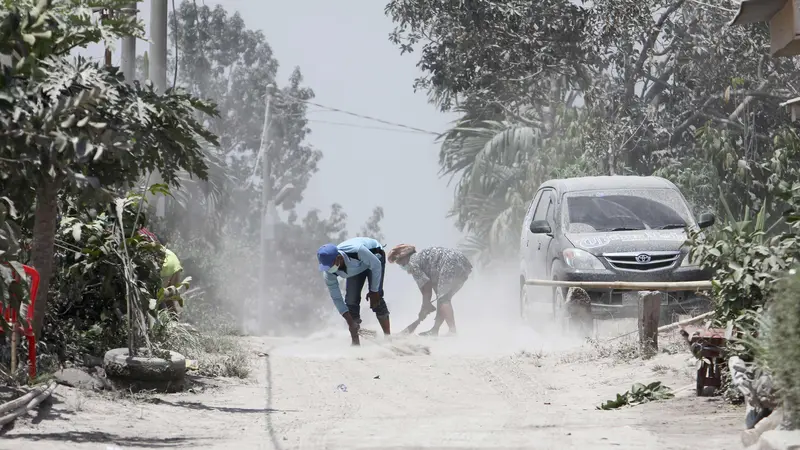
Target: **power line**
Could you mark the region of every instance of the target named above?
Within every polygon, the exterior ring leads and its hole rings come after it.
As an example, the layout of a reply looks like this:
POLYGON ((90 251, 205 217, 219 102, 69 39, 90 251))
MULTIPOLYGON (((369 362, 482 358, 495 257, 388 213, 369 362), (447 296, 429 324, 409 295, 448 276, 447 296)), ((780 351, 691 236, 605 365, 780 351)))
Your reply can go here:
POLYGON ((313 119, 307 119, 309 122, 327 124, 341 126, 345 126, 362 129, 369 129, 389 131, 395 132, 415 134, 428 134, 428 133, 420 131, 404 129, 363 125, 341 122, 330 121, 313 119))
POLYGON ((439 133, 407 125, 389 121, 371 116, 356 113, 338 108, 331 107, 307 100, 297 98, 281 92, 280 95, 294 101, 303 103, 327 110, 344 114, 363 119, 385 124, 390 126, 402 128, 416 132, 437 136, 442 135, 439 133))

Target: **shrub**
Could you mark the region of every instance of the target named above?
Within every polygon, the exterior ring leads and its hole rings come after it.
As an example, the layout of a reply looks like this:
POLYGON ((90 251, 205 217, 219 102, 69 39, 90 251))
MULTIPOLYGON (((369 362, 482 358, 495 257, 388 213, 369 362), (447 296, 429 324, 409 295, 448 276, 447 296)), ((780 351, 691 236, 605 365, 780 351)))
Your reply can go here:
POLYGON ((173 320, 168 313, 160 312, 157 323, 152 332, 153 341, 161 350, 169 350, 180 353, 188 359, 197 360, 197 374, 214 377, 219 376, 243 378, 247 378, 250 371, 248 354, 241 344, 232 336, 223 334, 219 331, 211 331, 207 329, 197 329, 187 324, 173 320))
POLYGON ((792 429, 800 429, 800 275, 793 271, 792 275, 787 279, 782 288, 775 295, 768 312, 769 324, 769 333, 766 337, 766 357, 767 363, 781 391, 780 394, 784 401, 785 415, 787 423, 792 429))
POLYGON ((719 230, 713 241, 702 238, 698 233, 692 233, 691 240, 693 245, 692 256, 697 263, 712 271, 715 306, 715 320, 719 326, 725 327, 729 324, 739 330, 751 329, 755 325, 753 312, 760 311, 771 297, 782 275, 795 261, 800 247, 794 235, 786 234, 767 238, 765 226, 765 215, 762 209, 753 222, 748 220, 730 224, 719 230))
POLYGON ((127 246, 142 304, 133 305, 147 311, 152 305, 151 298, 155 298, 161 286, 160 271, 164 256, 162 247, 131 231, 138 215, 138 224, 147 220, 138 209, 137 196, 126 199, 120 199, 126 238, 123 244, 116 218, 116 206, 113 202, 103 210, 87 209, 70 202, 66 204, 56 237, 57 248, 55 277, 50 290, 51 301, 48 305, 47 318, 41 339, 46 352, 57 354, 61 362, 79 360, 84 353, 100 357, 111 348, 126 347, 128 325, 125 295, 127 282, 121 256, 127 246))

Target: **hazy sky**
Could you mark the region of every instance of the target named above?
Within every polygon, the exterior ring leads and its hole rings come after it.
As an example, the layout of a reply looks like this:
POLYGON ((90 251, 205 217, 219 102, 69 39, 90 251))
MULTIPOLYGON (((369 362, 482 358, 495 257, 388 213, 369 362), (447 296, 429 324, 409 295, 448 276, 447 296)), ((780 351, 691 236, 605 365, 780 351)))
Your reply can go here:
MULTIPOLYGON (((280 63, 279 84, 283 84, 295 66, 300 66, 306 82, 316 93, 316 103, 433 131, 442 131, 455 117, 442 114, 429 104, 424 93, 413 93, 412 82, 420 74, 415 65, 417 55, 402 55, 387 39, 394 25, 384 14, 385 0, 349 0, 345 2, 333 2, 329 0, 234 0, 208 1, 198 0, 198 4, 222 5, 232 14, 235 10, 241 13, 248 27, 262 30, 280 63)), ((332 112, 315 112, 310 114, 312 134, 309 141, 324 152, 324 157, 306 192, 302 213, 311 208, 327 209, 332 202, 341 203, 348 214, 351 232, 356 232, 375 206, 384 206, 386 215, 382 224, 387 244, 413 243, 419 247, 457 244, 460 235, 445 215, 452 201, 452 186, 438 176, 438 146, 434 142, 434 136, 336 125, 316 121, 353 123, 359 126, 380 127, 384 125, 332 112), (398 174, 407 174, 406 181, 399 181, 398 174), (342 195, 364 188, 357 195, 342 195)), ((139 17, 147 23, 150 17, 150 0, 139 4, 139 17)), ((150 45, 139 40, 136 53, 143 53, 150 45)), ((102 49, 98 47, 86 51, 92 56, 101 57, 102 49)), ((113 63, 119 64, 118 50, 113 63)))

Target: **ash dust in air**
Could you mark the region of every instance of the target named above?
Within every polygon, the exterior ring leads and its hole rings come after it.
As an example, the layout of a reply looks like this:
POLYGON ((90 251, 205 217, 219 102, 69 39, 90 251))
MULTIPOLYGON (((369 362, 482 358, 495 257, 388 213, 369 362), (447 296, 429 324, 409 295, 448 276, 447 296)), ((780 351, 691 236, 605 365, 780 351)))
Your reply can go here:
MULTIPOLYGON (((522 352, 541 354, 574 350, 588 343, 585 339, 564 335, 554 323, 549 298, 532 306, 534 317, 527 323, 520 318, 518 276, 514 262, 503 264, 494 264, 491 270, 476 269, 470 279, 453 299, 458 335, 448 336, 447 326, 443 324, 439 337, 422 337, 417 334, 432 327, 434 313, 430 315, 412 335, 399 334, 407 325, 415 320, 420 307, 421 295, 413 283, 404 282, 409 275, 392 266, 387 267, 386 297, 391 313, 393 335, 387 339, 380 334, 374 338, 362 338, 362 347, 350 347, 348 331, 337 316, 325 328, 274 349, 271 354, 314 359, 343 358, 391 358, 415 355, 446 356, 493 356, 514 355, 522 352)), ((362 305, 363 328, 379 331, 378 323, 366 305, 362 305)))

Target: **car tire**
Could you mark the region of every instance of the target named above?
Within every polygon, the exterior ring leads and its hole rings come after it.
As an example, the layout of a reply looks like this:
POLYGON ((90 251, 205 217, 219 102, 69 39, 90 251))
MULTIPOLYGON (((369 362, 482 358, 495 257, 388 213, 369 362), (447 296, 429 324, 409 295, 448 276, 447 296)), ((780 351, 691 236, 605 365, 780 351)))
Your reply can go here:
POLYGON ((103 367, 109 379, 120 386, 134 391, 152 389, 161 392, 175 392, 183 389, 186 370, 186 362, 185 357, 175 352, 169 351, 169 360, 156 357, 130 356, 127 348, 118 348, 107 351, 104 356, 103 367))

